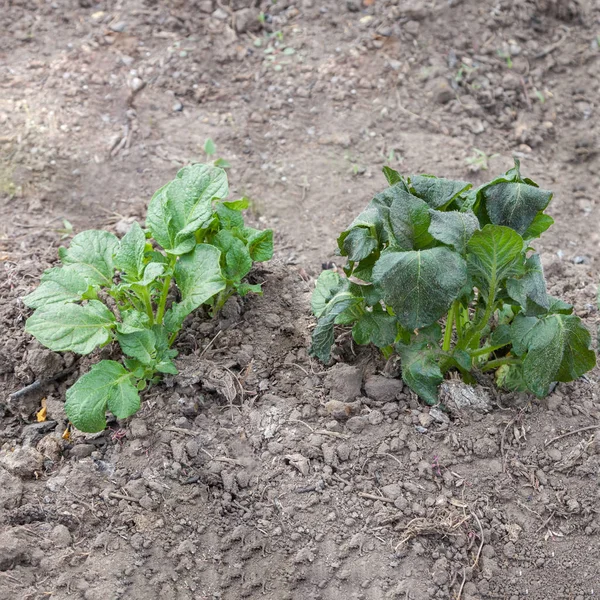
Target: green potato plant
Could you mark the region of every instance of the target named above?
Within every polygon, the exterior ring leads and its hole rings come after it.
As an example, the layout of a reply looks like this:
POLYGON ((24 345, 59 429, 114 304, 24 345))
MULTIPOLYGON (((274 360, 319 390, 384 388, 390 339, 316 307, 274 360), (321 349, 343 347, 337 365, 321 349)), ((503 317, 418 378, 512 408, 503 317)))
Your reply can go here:
POLYGON ((75 236, 68 248, 61 247, 58 253, 63 266, 49 269, 42 276, 40 286, 22 300, 35 311, 24 326, 41 344, 57 352, 69 351, 83 355, 116 341, 124 355, 122 361, 104 360, 97 363, 67 391, 65 409, 72 425, 85 432, 96 432, 105 429, 107 409, 120 419, 133 415, 140 407, 139 392, 149 384, 157 382, 163 373, 176 374, 174 342, 187 316, 203 304, 214 317, 232 294, 261 293, 261 286, 243 281, 255 262, 270 260, 273 250, 273 231, 245 227, 242 212, 248 205, 248 200, 226 201, 229 192, 226 171, 212 165, 194 164, 181 169, 174 179, 154 193, 148 208, 145 231, 136 221, 120 240, 110 232, 98 230, 85 231, 75 236), (168 303, 173 288, 177 299, 168 303))
POLYGON ((532 180, 522 177, 517 159, 513 169, 474 190, 470 183, 424 175, 405 177, 387 166, 383 169, 390 186, 375 197, 338 239, 339 252, 349 258, 343 274, 326 270, 319 276, 312 298, 312 309, 318 320, 312 339, 311 354, 325 362, 329 361, 336 324, 352 326, 352 337, 359 344, 374 343, 387 358, 396 353, 400 356, 403 381, 428 404, 438 403, 438 387, 448 370, 458 371, 466 382, 473 382, 476 372, 495 371, 497 383, 505 389, 529 391, 539 397, 547 395, 552 383, 572 381, 595 366, 590 334, 573 311, 573 307, 547 293, 540 258, 530 244, 554 223, 545 212, 553 193, 539 188, 532 180))

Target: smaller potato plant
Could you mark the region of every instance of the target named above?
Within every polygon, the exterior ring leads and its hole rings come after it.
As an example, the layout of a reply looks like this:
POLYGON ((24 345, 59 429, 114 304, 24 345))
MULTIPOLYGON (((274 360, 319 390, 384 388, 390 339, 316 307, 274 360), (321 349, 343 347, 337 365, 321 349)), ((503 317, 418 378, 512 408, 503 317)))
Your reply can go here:
POLYGON ((261 286, 243 281, 255 262, 270 260, 273 249, 273 231, 245 227, 241 211, 248 207, 248 200, 226 201, 229 191, 225 170, 212 165, 194 164, 180 170, 175 179, 157 191, 149 203, 145 230, 136 222, 120 240, 110 232, 98 230, 83 231, 73 238, 69 248, 60 248, 61 267, 48 269, 42 276, 40 287, 24 298, 24 304, 36 310, 26 323, 26 330, 45 346, 55 351, 69 351, 85 355, 116 340, 124 356, 121 362, 106 360, 99 361, 67 391, 65 410, 73 425, 84 432, 98 432, 106 427, 106 410, 110 411, 118 418, 128 418, 140 408, 139 392, 149 384, 157 382, 163 373, 177 374, 173 359, 177 353, 172 347, 187 315, 204 304, 214 317, 232 294, 261 293, 261 286), (176 300, 168 304, 173 282, 176 289, 176 300))
POLYGON ((390 186, 375 197, 338 239, 340 254, 349 258, 343 275, 325 270, 319 277, 312 298, 312 309, 318 320, 313 335, 311 353, 325 362, 329 361, 336 324, 351 326, 353 339, 359 344, 374 343, 388 357, 399 354, 404 382, 428 404, 438 403, 438 387, 449 370, 459 371, 466 382, 473 382, 476 372, 495 371, 497 384, 508 390, 529 391, 539 397, 547 395, 552 383, 572 381, 595 366, 590 334, 568 304, 548 294, 539 257, 530 244, 554 223, 545 212, 553 193, 539 188, 532 180, 522 177, 518 160, 513 169, 474 190, 470 183, 424 175, 405 177, 385 166, 384 172, 390 186))

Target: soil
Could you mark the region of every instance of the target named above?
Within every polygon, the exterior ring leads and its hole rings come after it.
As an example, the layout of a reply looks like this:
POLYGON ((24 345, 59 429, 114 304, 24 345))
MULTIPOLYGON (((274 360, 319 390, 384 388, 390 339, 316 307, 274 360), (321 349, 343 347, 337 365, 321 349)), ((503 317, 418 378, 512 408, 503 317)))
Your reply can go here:
POLYGON ((546 400, 476 389, 484 409, 447 416, 422 404, 397 380, 384 377, 382 360, 369 349, 346 348, 343 361, 326 368, 306 355, 311 331, 310 290, 323 265, 335 261, 335 236, 384 184, 381 166, 480 181, 510 168, 513 155, 520 158, 525 174, 556 193, 550 211, 557 223, 538 245, 551 292, 570 302, 592 331, 600 322, 595 300, 600 260, 600 221, 597 96, 600 73, 600 9, 594 0, 373 0, 183 1, 5 0, 0 15, 0 204, 3 217, 0 230, 0 599, 339 599, 586 599, 600 591, 600 388, 598 368, 572 384, 560 384, 546 400), (76 231, 105 227, 121 234, 133 218, 142 221, 150 195, 188 161, 204 159, 203 144, 210 136, 229 163, 232 191, 252 198, 251 222, 276 229, 276 258, 252 275, 264 283, 264 295, 230 303, 216 322, 191 319, 178 344, 180 373, 146 392, 141 413, 94 436, 75 433, 65 441, 64 394, 85 363, 44 350, 22 331, 28 311, 21 301, 56 258, 66 217, 76 231), (67 375, 15 401, 8 394, 66 369, 67 375), (44 397, 48 421, 35 421, 44 397))

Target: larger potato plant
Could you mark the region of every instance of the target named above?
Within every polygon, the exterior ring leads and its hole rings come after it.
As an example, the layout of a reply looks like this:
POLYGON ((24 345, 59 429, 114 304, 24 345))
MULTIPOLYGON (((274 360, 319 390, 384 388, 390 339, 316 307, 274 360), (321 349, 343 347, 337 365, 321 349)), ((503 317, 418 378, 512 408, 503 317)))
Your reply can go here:
POLYGON ((539 257, 530 244, 554 223, 545 212, 553 193, 539 188, 532 180, 522 177, 518 160, 514 167, 501 176, 473 190, 471 183, 426 175, 403 177, 391 168, 384 169, 390 187, 375 196, 368 206, 338 238, 339 252, 348 258, 344 276, 328 270, 319 275, 311 306, 318 319, 310 352, 325 362, 330 359, 335 324, 351 326, 354 340, 360 344, 375 343, 386 355, 399 354, 404 382, 429 404, 437 403, 437 388, 449 370, 459 371, 467 382, 473 381, 475 372, 495 371, 498 384, 510 390, 527 390, 543 398, 553 382, 572 381, 594 367, 595 359, 589 332, 573 312, 573 307, 548 294, 539 257))

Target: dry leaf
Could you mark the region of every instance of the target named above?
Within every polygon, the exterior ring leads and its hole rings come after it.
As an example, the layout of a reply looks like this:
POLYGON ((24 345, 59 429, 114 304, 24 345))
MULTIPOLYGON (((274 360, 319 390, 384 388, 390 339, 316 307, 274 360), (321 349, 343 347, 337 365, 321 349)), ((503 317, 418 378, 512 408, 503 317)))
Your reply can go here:
POLYGON ((36 413, 36 416, 37 422, 43 422, 47 420, 47 413, 46 398, 42 398, 41 402, 41 406, 40 410, 36 413))

